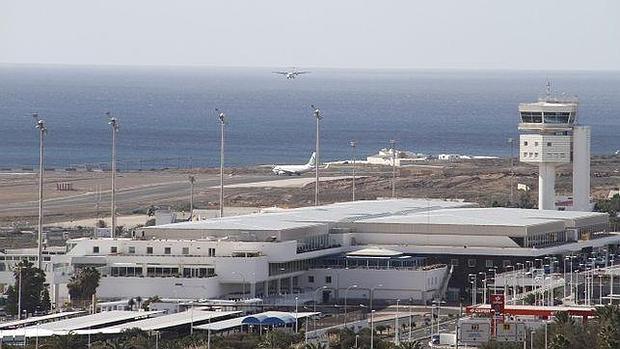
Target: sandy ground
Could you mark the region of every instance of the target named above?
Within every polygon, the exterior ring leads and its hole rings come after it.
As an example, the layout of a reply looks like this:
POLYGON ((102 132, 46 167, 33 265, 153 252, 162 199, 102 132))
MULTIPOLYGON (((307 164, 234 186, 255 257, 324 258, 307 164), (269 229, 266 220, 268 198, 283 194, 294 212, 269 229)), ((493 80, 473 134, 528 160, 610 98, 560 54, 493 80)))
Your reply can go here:
MULTIPOLYGON (((528 185, 532 190, 529 195, 535 205, 537 197, 537 167, 523 164, 514 165, 514 176, 510 176, 509 159, 473 160, 455 162, 431 162, 417 166, 397 169, 397 196, 402 197, 462 199, 478 203, 482 206, 490 206, 496 203, 502 205, 509 201, 510 183, 528 185)), ((170 206, 177 211, 187 211, 189 207, 189 186, 188 176, 191 172, 197 179, 194 194, 196 208, 217 210, 219 200, 219 178, 217 169, 171 170, 118 173, 117 205, 119 214, 127 217, 127 223, 120 221, 120 225, 142 224, 146 221, 143 214, 149 206, 170 206)), ((89 225, 95 217, 110 216, 110 172, 81 172, 51 171, 46 174, 45 187, 45 223, 53 223, 89 225), (72 183, 73 191, 58 191, 56 183, 72 183)), ((274 176, 267 167, 227 169, 225 199, 225 207, 296 207, 314 204, 314 173, 292 178, 274 176)), ((37 173, 14 173, 0 172, 0 227, 16 224, 28 226, 37 220, 37 173)), ((391 167, 358 165, 357 199, 372 199, 391 196, 391 167)), ((351 168, 348 164, 335 164, 322 172, 320 203, 326 203, 350 200, 352 183, 349 176, 351 168)), ((611 189, 620 187, 620 155, 592 158, 592 197, 597 198, 605 197, 611 189)), ((569 166, 558 168, 557 191, 560 195, 570 193, 572 183, 569 166)), ((514 189, 513 200, 517 201, 522 194, 514 189)))
MULTIPOLYGON (((97 219, 96 218, 80 219, 76 220, 59 222, 48 224, 50 226, 57 226, 65 228, 69 228, 78 226, 87 227, 94 227, 99 220, 103 220, 106 224, 107 227, 111 225, 111 217, 106 217, 97 219)), ((146 215, 124 215, 117 217, 117 225, 122 226, 130 227, 134 227, 138 225, 143 225, 150 217, 146 215)))

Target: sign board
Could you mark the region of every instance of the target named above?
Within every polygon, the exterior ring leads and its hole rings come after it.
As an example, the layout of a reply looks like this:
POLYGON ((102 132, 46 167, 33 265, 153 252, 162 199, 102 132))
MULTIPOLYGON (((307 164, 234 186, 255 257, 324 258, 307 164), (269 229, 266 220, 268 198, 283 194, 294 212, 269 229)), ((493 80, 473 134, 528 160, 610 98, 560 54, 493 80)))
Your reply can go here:
POLYGON ((496 340, 499 342, 521 342, 525 340, 526 332, 527 332, 525 323, 519 322, 507 322, 502 324, 498 324, 496 328, 496 340))
POLYGON ((490 296, 491 302, 491 309, 493 309, 496 315, 498 315, 503 314, 505 302, 504 301, 504 295, 502 294, 494 294, 490 296))
POLYGON ((489 341, 491 337, 491 319, 460 319, 459 322, 459 342, 466 344, 476 344, 485 343, 489 341))
POLYGON ((307 343, 319 344, 323 344, 327 345, 329 344, 329 340, 328 336, 327 329, 320 329, 318 330, 306 332, 306 334, 305 339, 307 343))

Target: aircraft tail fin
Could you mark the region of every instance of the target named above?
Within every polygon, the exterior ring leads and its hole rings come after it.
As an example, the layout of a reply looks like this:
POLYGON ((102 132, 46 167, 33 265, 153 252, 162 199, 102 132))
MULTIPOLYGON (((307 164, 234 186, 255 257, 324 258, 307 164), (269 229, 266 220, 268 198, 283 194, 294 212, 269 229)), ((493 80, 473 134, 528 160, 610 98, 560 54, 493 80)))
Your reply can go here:
POLYGON ((316 160, 316 154, 317 153, 313 152, 307 164, 309 166, 315 166, 316 160))

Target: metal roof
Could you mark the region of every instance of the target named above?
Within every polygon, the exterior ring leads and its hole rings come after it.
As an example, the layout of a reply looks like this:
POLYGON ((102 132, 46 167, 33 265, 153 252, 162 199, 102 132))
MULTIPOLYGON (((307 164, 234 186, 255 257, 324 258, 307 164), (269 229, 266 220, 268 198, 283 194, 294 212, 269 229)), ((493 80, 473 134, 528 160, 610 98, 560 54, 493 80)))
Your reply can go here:
POLYGON ((351 222, 379 217, 408 215, 417 212, 425 212, 432 210, 462 207, 473 207, 473 203, 437 200, 411 199, 388 199, 384 200, 363 200, 325 205, 283 210, 279 209, 272 211, 266 210, 262 213, 239 216, 209 219, 201 221, 176 223, 149 227, 144 229, 206 230, 256 230, 276 231, 314 226, 337 222, 351 222))
POLYGON ((37 323, 48 322, 48 321, 57 320, 61 318, 69 317, 84 313, 84 311, 73 311, 69 312, 63 312, 52 314, 42 316, 32 317, 26 319, 0 323, 0 329, 12 328, 19 327, 25 327, 33 325, 37 323))
POLYGON ((75 330, 92 328, 124 321, 130 321, 142 318, 146 318, 161 312, 156 311, 119 311, 109 311, 68 319, 46 324, 39 326, 40 329, 56 331, 57 330, 73 331, 75 330))
MULTIPOLYGON (((319 312, 283 312, 269 311, 262 313, 215 322, 213 323, 196 326, 193 329, 205 330, 220 331, 238 327, 245 325, 259 325, 262 323, 249 323, 243 322, 249 319, 267 319, 272 318, 294 319, 299 319, 320 314, 319 312)), ((274 323, 267 323, 267 322, 262 325, 274 325, 274 323)))
POLYGON ((383 217, 364 219, 357 221, 363 223, 385 223, 408 224, 435 224, 458 225, 503 226, 516 226, 520 227, 541 225, 590 218, 606 219, 606 213, 567 211, 545 210, 510 208, 453 208, 449 209, 427 210, 406 215, 395 215, 383 217))
POLYGON ((120 333, 126 330, 136 328, 146 331, 158 330, 207 321, 242 313, 239 311, 205 311, 200 308, 195 308, 186 311, 172 314, 159 316, 151 318, 110 327, 93 330, 77 331, 76 334, 93 334, 98 333, 109 334, 120 333))

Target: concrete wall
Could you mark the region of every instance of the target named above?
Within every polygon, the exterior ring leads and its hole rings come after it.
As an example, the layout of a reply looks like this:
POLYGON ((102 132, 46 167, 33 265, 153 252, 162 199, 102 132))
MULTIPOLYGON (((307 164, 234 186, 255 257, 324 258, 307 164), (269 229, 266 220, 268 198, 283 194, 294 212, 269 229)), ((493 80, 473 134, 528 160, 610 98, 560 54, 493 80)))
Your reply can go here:
POLYGON ((332 291, 331 297, 343 298, 345 288, 357 284, 357 288, 348 290, 347 297, 351 299, 355 298, 362 299, 368 299, 370 289, 380 284, 384 286, 375 289, 374 300, 387 299, 391 300, 400 299, 406 300, 410 298, 421 302, 431 299, 434 291, 441 286, 443 278, 447 271, 447 267, 425 271, 421 270, 373 269, 311 269, 304 275, 300 277, 300 285, 305 288, 314 289, 326 286, 332 291), (331 277, 331 283, 326 283, 326 277, 331 277), (309 276, 314 277, 314 282, 309 282, 309 276))

